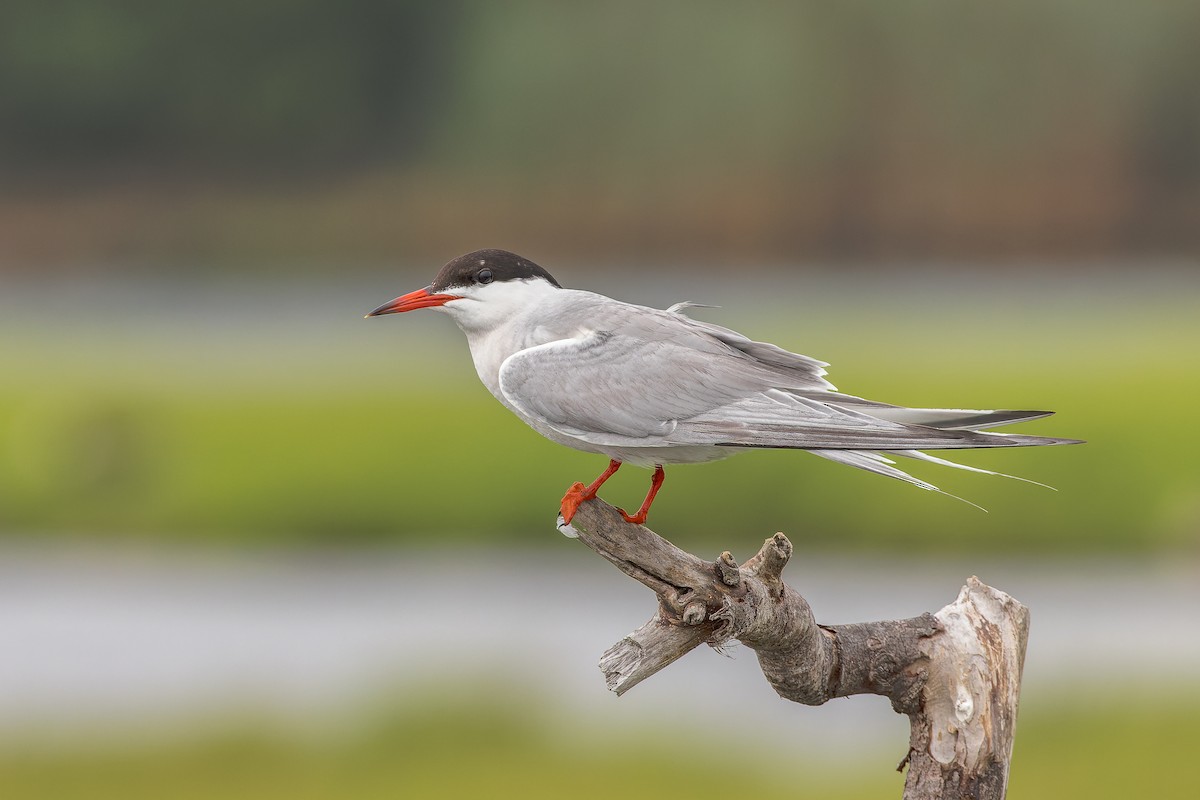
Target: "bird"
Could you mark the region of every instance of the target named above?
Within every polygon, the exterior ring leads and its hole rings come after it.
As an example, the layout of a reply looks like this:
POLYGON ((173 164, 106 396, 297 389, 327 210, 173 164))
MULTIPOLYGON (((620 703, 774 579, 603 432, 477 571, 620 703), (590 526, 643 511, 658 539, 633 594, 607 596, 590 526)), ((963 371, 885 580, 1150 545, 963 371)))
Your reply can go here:
POLYGON ((712 462, 744 451, 765 448, 795 449, 937 492, 942 490, 897 468, 893 455, 990 475, 1004 474, 957 463, 923 452, 929 450, 1075 444, 1080 440, 993 432, 986 429, 1049 416, 1049 411, 914 408, 878 402, 839 392, 826 378, 827 363, 684 314, 697 303, 683 302, 663 310, 624 302, 600 294, 563 287, 548 271, 525 257, 500 249, 482 249, 458 257, 443 265, 430 285, 395 298, 367 313, 366 318, 430 308, 448 314, 465 334, 478 377, 499 402, 537 432, 560 445, 609 457, 609 466, 591 483, 574 482, 560 503, 560 514, 568 526, 581 503, 596 497, 603 484, 625 463, 654 469, 650 487, 640 508, 633 514, 617 509, 628 523, 643 524, 664 481, 666 465, 712 462))

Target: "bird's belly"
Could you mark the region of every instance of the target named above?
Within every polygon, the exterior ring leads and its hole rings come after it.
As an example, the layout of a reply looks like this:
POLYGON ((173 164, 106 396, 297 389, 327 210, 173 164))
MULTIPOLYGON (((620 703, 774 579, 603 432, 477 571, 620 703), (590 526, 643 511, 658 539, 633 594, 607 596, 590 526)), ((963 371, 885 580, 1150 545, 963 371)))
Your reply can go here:
POLYGON ((633 466, 650 467, 662 465, 703 463, 720 460, 742 452, 742 448, 701 445, 646 447, 605 445, 592 443, 554 429, 537 420, 531 419, 512 408, 525 423, 546 438, 557 443, 580 451, 598 454, 633 466))
POLYGON ((606 447, 588 446, 589 451, 601 453, 624 463, 645 467, 661 465, 704 463, 724 459, 740 452, 739 448, 696 445, 690 446, 639 447, 606 447))

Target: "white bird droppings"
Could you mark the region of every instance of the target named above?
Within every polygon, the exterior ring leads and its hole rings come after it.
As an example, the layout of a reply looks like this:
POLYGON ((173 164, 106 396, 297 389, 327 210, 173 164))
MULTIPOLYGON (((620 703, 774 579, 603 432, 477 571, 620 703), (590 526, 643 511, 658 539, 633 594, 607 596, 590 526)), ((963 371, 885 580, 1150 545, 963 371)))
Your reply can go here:
POLYGON ((961 725, 967 724, 972 718, 974 710, 974 702, 970 692, 965 685, 959 684, 957 688, 956 698, 954 707, 955 711, 955 715, 961 725))

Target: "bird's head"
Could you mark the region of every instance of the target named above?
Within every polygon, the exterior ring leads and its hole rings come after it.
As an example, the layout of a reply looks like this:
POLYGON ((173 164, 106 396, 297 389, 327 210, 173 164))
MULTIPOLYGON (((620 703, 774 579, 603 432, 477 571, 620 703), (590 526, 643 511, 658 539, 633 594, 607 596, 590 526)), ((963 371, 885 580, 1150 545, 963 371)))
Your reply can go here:
POLYGON ((447 263, 438 273, 431 285, 398 297, 368 313, 367 317, 404 312, 422 308, 430 308, 447 311, 463 329, 484 329, 494 327, 525 309, 540 297, 562 288, 548 272, 528 259, 504 250, 486 249, 466 254, 447 263))

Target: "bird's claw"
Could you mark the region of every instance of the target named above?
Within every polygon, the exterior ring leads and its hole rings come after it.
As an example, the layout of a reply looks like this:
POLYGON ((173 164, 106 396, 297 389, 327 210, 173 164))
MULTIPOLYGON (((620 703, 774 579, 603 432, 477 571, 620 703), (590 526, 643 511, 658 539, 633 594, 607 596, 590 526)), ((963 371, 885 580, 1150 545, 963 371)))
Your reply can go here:
POLYGON ((626 522, 633 524, 643 525, 646 522, 648 515, 645 511, 641 511, 637 514, 633 515, 628 514, 624 509, 618 507, 617 510, 626 522))
POLYGON ((575 482, 568 490, 562 499, 560 506, 560 513, 563 518, 565 524, 569 524, 581 504, 587 500, 592 499, 595 495, 588 496, 585 485, 580 482, 575 482))

